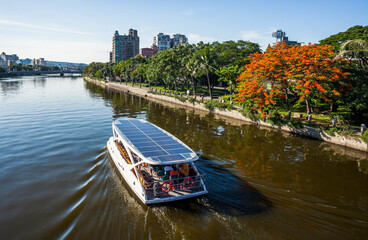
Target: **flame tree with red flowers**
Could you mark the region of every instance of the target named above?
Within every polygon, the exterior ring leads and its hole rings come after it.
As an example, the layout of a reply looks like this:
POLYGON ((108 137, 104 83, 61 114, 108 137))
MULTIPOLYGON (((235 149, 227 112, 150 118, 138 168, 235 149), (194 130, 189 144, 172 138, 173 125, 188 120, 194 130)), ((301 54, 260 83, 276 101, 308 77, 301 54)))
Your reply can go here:
POLYGON ((320 46, 315 44, 302 46, 289 46, 284 43, 280 43, 273 47, 269 47, 264 54, 258 53, 252 54, 250 64, 245 65, 245 69, 240 75, 238 79, 238 92, 235 100, 241 103, 247 103, 252 106, 250 110, 259 110, 264 118, 266 109, 271 109, 276 106, 287 106, 296 101, 305 101, 308 114, 312 113, 311 100, 322 99, 329 102, 335 96, 340 94, 335 84, 347 76, 337 65, 332 59, 336 55, 332 46, 326 45, 320 46))

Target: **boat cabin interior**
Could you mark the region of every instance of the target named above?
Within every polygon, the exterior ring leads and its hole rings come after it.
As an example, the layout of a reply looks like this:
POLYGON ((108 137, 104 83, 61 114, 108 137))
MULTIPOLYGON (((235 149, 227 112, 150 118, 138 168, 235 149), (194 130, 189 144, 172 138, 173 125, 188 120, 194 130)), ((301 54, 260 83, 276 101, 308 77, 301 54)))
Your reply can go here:
POLYGON ((204 177, 196 169, 193 162, 187 162, 176 164, 153 165, 145 162, 138 156, 132 152, 128 152, 120 141, 115 140, 115 144, 119 150, 122 157, 126 162, 127 164, 132 165, 132 171, 137 179, 139 179, 145 189, 146 193, 148 199, 153 199, 178 196, 204 190, 200 180, 204 177))

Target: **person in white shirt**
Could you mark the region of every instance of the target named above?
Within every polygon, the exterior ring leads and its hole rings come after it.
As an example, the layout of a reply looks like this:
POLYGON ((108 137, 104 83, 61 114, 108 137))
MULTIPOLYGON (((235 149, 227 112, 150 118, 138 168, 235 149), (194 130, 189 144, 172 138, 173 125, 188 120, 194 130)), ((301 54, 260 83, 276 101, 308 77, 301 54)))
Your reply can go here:
POLYGON ((165 172, 169 172, 173 170, 173 168, 172 167, 168 165, 169 166, 165 166, 164 169, 165 172))

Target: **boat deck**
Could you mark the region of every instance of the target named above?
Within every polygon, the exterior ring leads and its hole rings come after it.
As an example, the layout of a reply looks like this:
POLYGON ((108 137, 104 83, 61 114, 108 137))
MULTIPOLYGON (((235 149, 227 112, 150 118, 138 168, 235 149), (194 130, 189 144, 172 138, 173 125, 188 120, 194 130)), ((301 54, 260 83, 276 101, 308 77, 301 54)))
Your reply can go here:
POLYGON ((174 180, 169 180, 167 181, 172 181, 175 183, 171 186, 175 189, 171 189, 167 192, 161 191, 161 186, 162 182, 161 177, 157 176, 154 172, 151 176, 150 167, 141 165, 140 167, 140 171, 146 182, 147 182, 146 187, 146 191, 147 199, 150 200, 156 200, 164 198, 175 197, 179 197, 185 195, 191 194, 205 189, 201 186, 200 182, 197 182, 198 180, 194 183, 193 187, 189 189, 182 188, 181 185, 183 178, 182 179, 174 180))

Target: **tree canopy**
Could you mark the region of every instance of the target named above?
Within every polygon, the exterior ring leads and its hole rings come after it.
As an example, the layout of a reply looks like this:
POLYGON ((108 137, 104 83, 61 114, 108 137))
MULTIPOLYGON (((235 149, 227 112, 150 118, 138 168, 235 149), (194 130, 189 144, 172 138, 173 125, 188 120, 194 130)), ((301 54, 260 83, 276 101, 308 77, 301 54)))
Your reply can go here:
POLYGON ((320 46, 316 45, 294 46, 289 46, 283 43, 280 43, 274 47, 269 48, 264 54, 258 53, 252 54, 250 64, 245 65, 245 69, 238 78, 238 92, 235 100, 239 102, 250 102, 251 110, 263 111, 277 105, 290 106, 290 104, 299 101, 305 100, 308 114, 312 111, 311 106, 311 100, 314 99, 329 101, 333 95, 339 95, 338 89, 332 83, 337 82, 348 75, 342 72, 332 60, 335 55, 332 46, 326 45, 320 46))
POLYGON ((133 85, 136 80, 142 80, 150 84, 159 84, 164 86, 164 88, 173 89, 177 90, 178 86, 186 87, 188 90, 190 85, 195 94, 197 84, 206 85, 210 96, 212 96, 212 89, 219 79, 226 84, 235 84, 235 80, 240 68, 249 62, 249 55, 253 53, 261 51, 258 44, 247 41, 240 40, 238 41, 227 41, 223 43, 215 42, 211 44, 205 44, 201 42, 196 45, 189 44, 176 46, 173 48, 159 52, 150 58, 146 59, 139 55, 131 59, 113 64, 109 63, 92 63, 84 68, 84 73, 97 78, 105 79, 109 76, 113 75, 125 80, 126 82, 131 81, 133 85), (229 74, 230 69, 234 74, 229 74), (228 71, 225 76, 225 70, 228 71))
POLYGON ((368 26, 365 26, 357 25, 350 28, 344 32, 342 32, 332 35, 329 37, 325 39, 320 40, 320 45, 324 45, 326 44, 331 45, 337 49, 339 49, 341 44, 346 41, 358 39, 368 41, 368 26))

